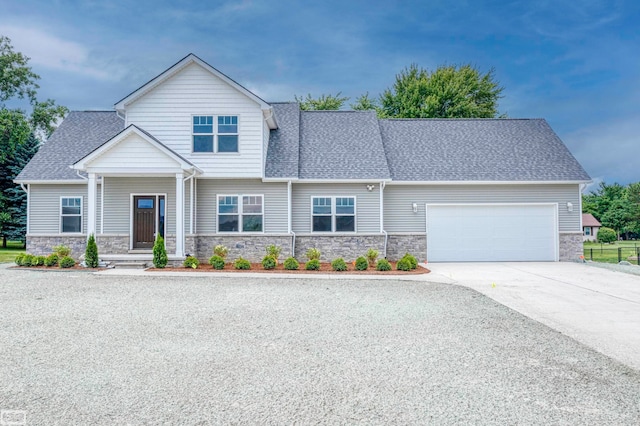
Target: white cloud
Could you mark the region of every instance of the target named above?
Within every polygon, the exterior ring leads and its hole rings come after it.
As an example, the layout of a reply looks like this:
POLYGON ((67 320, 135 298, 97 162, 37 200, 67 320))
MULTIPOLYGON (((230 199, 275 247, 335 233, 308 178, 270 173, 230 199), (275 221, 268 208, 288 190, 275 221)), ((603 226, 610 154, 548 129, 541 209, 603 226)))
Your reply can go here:
POLYGON ((0 33, 9 37, 15 50, 24 54, 30 58, 30 65, 55 70, 75 73, 101 80, 109 80, 118 77, 113 73, 90 64, 90 51, 84 46, 77 42, 64 40, 41 29, 0 24, 0 33))

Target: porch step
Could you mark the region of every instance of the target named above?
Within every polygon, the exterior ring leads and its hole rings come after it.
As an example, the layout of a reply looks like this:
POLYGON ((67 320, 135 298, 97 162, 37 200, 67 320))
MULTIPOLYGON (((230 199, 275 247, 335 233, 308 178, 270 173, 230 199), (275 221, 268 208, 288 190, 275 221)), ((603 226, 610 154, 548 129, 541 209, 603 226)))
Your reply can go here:
POLYGON ((147 262, 143 261, 121 261, 119 262, 114 262, 113 265, 114 268, 125 269, 144 269, 148 267, 147 262))

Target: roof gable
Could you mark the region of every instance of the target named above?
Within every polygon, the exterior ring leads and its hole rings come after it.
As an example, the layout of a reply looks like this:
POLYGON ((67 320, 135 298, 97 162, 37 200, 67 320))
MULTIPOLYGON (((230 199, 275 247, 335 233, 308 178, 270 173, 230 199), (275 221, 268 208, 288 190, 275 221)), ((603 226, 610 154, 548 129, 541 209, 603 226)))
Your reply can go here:
POLYGON ((591 214, 587 213, 583 213, 582 216, 582 223, 583 227, 587 226, 594 227, 598 227, 602 226, 600 222, 591 214))

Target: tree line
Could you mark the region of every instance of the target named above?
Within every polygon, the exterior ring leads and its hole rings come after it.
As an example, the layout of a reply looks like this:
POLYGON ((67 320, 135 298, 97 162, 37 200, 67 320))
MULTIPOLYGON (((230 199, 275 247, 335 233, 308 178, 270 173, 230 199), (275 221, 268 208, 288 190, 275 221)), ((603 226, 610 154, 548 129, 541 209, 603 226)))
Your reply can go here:
POLYGON ((616 183, 609 185, 602 181, 596 189, 582 196, 582 209, 583 213, 590 213, 605 227, 613 229, 617 235, 617 239, 636 239, 640 238, 640 182, 632 183, 625 186, 616 183))

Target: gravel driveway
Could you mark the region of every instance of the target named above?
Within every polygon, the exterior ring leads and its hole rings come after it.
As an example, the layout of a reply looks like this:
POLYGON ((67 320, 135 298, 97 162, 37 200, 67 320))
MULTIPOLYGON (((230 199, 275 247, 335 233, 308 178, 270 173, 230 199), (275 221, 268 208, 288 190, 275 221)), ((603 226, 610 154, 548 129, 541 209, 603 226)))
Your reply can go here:
POLYGON ((215 424, 219 423, 416 424, 640 424, 640 373, 610 359, 465 287, 421 282, 242 278, 111 277, 79 272, 39 272, 8 270, 5 265, 0 268, 0 410, 26 410, 28 424, 215 424))

